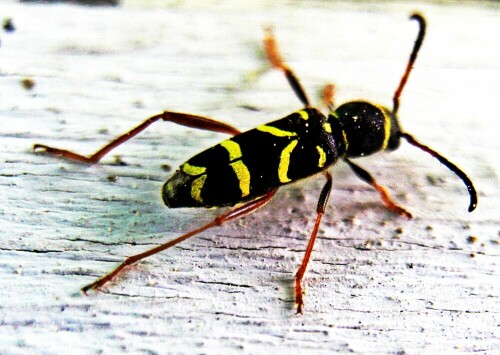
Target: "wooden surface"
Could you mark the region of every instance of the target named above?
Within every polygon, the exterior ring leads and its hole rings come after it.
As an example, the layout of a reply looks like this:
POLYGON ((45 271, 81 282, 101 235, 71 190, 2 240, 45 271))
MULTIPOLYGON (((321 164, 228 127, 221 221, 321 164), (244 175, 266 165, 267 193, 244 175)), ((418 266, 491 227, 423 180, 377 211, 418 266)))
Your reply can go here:
POLYGON ((500 90, 500 12, 497 4, 449 5, 295 2, 290 5, 237 1, 199 7, 182 2, 145 7, 133 2, 117 8, 27 5, 5 0, 0 6, 0 16, 12 18, 17 31, 1 34, 0 61, 0 353, 58 353, 69 349, 77 352, 194 353, 262 352, 299 353, 314 350, 321 352, 389 353, 500 352, 499 141, 498 94, 500 90), (333 167, 334 189, 306 277, 305 314, 296 316, 293 300, 293 276, 301 261, 314 218, 315 204, 324 179, 320 176, 283 189, 269 205, 250 216, 204 234, 139 264, 101 293, 81 294, 79 288, 116 267, 124 258, 165 242, 211 219, 218 211, 164 208, 160 194, 163 182, 181 162, 222 139, 222 135, 159 123, 105 158, 101 164, 89 168, 31 152, 34 142, 90 153, 151 115, 166 109, 204 114, 247 129, 301 108, 280 72, 269 71, 258 77, 252 74, 262 66, 259 51, 263 26, 273 25, 285 55, 311 96, 329 80, 337 83, 337 102, 363 97, 389 106, 418 29, 407 17, 414 10, 420 10, 428 18, 428 34, 401 103, 400 115, 402 127, 465 169, 479 190, 479 206, 473 214, 467 212, 468 196, 462 183, 436 160, 403 142, 399 151, 359 160, 416 218, 409 222, 386 211, 375 191, 354 176, 344 164, 333 167), (28 92, 19 83, 29 77, 36 85, 28 92))

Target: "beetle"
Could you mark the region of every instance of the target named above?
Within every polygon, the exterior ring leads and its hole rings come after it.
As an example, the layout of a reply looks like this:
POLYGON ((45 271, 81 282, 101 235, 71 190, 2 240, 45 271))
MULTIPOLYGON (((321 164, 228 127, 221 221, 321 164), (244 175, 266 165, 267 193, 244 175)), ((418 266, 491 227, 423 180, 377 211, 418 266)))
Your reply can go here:
POLYGON ((204 225, 188 232, 164 244, 128 258, 110 273, 81 289, 84 293, 92 289, 99 289, 108 283, 128 266, 152 255, 167 249, 199 233, 245 215, 263 206, 271 200, 280 187, 317 174, 325 175, 326 181, 320 193, 316 210, 316 218, 302 262, 295 276, 295 301, 298 313, 302 313, 304 303, 303 299, 302 282, 313 248, 322 217, 325 212, 332 186, 332 176, 327 170, 339 160, 344 160, 357 176, 377 190, 386 206, 395 213, 409 219, 413 216, 405 209, 394 202, 385 188, 376 181, 369 172, 350 160, 383 151, 392 151, 398 148, 402 139, 433 156, 460 178, 467 188, 470 198, 469 213, 477 207, 477 193, 471 180, 461 169, 434 150, 420 143, 410 134, 402 130, 397 115, 401 95, 417 57, 425 35, 426 23, 422 15, 415 13, 409 17, 418 23, 419 31, 403 75, 393 97, 392 109, 363 100, 347 102, 335 108, 333 101, 333 86, 327 86, 323 97, 330 112, 325 116, 319 109, 312 107, 304 89, 293 71, 285 62, 278 49, 277 42, 271 29, 266 29, 264 47, 267 58, 272 67, 282 71, 296 95, 303 105, 302 109, 282 118, 242 133, 232 126, 207 117, 186 113, 166 111, 151 117, 130 131, 120 136, 90 156, 86 156, 41 144, 34 144, 34 149, 48 154, 91 165, 96 163, 110 151, 142 131, 155 122, 162 120, 193 128, 229 134, 230 138, 194 156, 181 165, 163 186, 162 194, 165 204, 170 208, 193 207, 213 207, 236 206, 204 225))

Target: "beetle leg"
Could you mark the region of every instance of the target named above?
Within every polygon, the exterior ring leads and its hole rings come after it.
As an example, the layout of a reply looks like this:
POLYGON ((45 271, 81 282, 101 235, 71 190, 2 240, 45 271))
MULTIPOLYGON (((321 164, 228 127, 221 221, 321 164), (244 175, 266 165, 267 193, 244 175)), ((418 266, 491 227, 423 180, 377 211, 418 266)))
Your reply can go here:
POLYGON ((150 117, 138 126, 118 137, 91 155, 87 156, 81 155, 67 150, 50 147, 42 144, 35 144, 33 147, 34 150, 40 150, 51 155, 91 165, 95 164, 101 160, 104 156, 112 150, 141 132, 158 120, 169 121, 182 125, 193 128, 235 135, 240 133, 239 130, 227 124, 205 117, 196 115, 166 111, 163 113, 150 117))
POLYGON ((335 111, 334 98, 335 88, 334 84, 330 83, 325 85, 321 91, 322 105, 327 108, 330 112, 334 112, 335 111))
POLYGON ((354 172, 358 177, 372 186, 379 192, 383 201, 387 207, 394 212, 408 219, 412 219, 413 217, 410 212, 399 206, 393 202, 386 188, 383 186, 377 183, 375 179, 365 170, 359 166, 355 164, 346 158, 345 160, 354 172))
POLYGON ((329 198, 332 186, 332 177, 330 173, 326 172, 325 173, 327 180, 320 194, 317 207, 317 215, 313 230, 310 237, 303 260, 295 276, 295 301, 297 305, 297 313, 302 313, 303 301, 302 280, 306 270, 314 245, 321 220, 326 208, 329 198))
POLYGON ((252 212, 268 203, 275 194, 277 189, 271 191, 264 196, 243 205, 217 217, 210 222, 175 239, 139 254, 129 257, 121 264, 111 272, 94 282, 82 288, 82 292, 86 294, 87 291, 91 289, 99 289, 112 280, 126 268, 131 265, 136 263, 143 259, 170 248, 187 239, 213 227, 220 226, 233 219, 241 217, 252 212))
POLYGON ((307 96, 299 80, 293 71, 285 64, 284 60, 279 51, 276 39, 273 33, 272 28, 268 27, 265 30, 264 47, 265 53, 268 60, 273 67, 277 69, 282 70, 286 77, 290 85, 299 99, 306 107, 311 107, 307 96))

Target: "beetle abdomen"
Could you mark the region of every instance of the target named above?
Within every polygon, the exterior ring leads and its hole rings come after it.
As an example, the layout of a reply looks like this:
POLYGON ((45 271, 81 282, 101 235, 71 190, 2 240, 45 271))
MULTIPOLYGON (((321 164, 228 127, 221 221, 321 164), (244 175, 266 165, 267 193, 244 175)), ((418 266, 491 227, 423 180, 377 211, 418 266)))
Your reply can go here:
POLYGON ((180 166, 179 170, 164 184, 163 197, 167 207, 208 207, 232 205, 259 197, 280 186, 315 174, 325 169, 338 159, 339 147, 325 116, 315 109, 304 109, 279 120, 258 127, 228 139, 196 155, 180 166))

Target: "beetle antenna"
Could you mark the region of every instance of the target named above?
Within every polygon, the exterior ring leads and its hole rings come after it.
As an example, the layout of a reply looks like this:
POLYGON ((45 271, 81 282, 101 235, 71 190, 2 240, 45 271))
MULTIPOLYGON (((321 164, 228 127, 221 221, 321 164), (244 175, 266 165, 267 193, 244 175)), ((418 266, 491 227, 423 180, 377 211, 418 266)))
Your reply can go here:
POLYGON ((472 212, 477 206, 478 201, 477 197, 477 193, 470 178, 459 168, 440 154, 427 146, 420 143, 411 135, 407 133, 401 133, 401 137, 405 139, 409 143, 428 153, 434 157, 438 160, 450 170, 458 176, 464 183, 468 190, 470 197, 470 203, 468 209, 469 212, 472 212))
POLYGON ((423 42, 426 30, 426 24, 425 19, 419 13, 415 13, 410 16, 410 20, 416 20, 419 25, 419 31, 412 50, 406 69, 397 89, 395 92, 393 99, 393 112, 394 116, 397 112, 399 107, 399 100, 403 89, 408 79, 410 73, 413 67, 414 62, 416 61, 417 55, 423 42))

